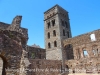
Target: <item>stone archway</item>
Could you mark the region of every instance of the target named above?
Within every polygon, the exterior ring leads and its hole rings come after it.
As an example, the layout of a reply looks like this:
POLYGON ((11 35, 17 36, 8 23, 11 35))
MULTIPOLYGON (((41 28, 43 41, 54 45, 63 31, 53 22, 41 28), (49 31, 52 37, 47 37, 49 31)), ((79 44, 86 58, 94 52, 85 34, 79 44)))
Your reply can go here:
POLYGON ((0 54, 0 75, 6 75, 6 69, 8 64, 6 58, 4 56, 0 54))

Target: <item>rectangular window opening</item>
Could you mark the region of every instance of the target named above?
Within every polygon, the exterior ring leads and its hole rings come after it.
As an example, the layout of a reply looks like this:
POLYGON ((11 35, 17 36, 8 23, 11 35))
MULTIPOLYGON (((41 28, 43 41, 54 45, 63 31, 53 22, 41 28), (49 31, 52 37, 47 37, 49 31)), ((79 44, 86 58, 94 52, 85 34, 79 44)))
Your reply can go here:
POLYGON ((90 36, 91 40, 92 41, 96 41, 95 34, 91 34, 90 36))
POLYGON ((87 57, 88 55, 88 54, 87 50, 83 50, 84 57, 87 57))

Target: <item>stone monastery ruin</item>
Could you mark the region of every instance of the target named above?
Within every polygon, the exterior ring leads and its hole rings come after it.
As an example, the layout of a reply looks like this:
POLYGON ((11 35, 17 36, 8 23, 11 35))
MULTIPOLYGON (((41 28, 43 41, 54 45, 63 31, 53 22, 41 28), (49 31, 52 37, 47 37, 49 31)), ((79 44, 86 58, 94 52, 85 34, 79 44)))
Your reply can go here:
POLYGON ((100 30, 97 30, 84 34, 74 37, 72 37, 72 35, 70 25, 68 12, 60 6, 58 5, 56 5, 44 12, 44 22, 45 40, 45 49, 40 48, 40 47, 35 45, 33 46, 28 46, 27 43, 29 37, 28 36, 28 29, 24 28, 21 27, 21 24, 22 16, 16 16, 13 20, 11 24, 0 22, 0 75, 75 75, 73 74, 80 75, 84 73, 85 74, 83 75, 90 74, 92 75, 94 73, 97 75, 99 75, 100 73, 100 30))

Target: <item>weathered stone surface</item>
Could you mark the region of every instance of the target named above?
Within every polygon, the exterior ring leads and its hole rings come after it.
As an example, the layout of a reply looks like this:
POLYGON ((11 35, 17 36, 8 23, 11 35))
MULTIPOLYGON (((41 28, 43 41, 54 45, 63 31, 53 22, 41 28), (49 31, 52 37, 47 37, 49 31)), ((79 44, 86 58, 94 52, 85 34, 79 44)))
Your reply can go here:
MULTIPOLYGON (((78 70, 85 69, 88 74, 89 69, 90 70, 96 69, 96 71, 99 71, 100 69, 100 30, 96 30, 82 35, 81 35, 71 38, 64 40, 63 43, 65 48, 64 49, 65 52, 63 53, 66 53, 66 56, 64 56, 65 58, 65 62, 68 66, 69 68, 74 70, 75 69, 80 69, 78 70), (68 60, 68 54, 69 56, 72 55, 68 52, 68 48, 66 48, 70 45, 73 45, 70 47, 73 47, 73 49, 69 51, 72 51, 73 53, 74 58, 70 60, 69 58, 68 60), (92 35, 90 34, 94 34, 95 35, 95 39, 97 40, 92 41, 90 36, 92 35), (84 53, 84 50, 88 52, 86 53, 84 53), (85 55, 86 54, 88 55, 85 55)), ((92 70, 91 72, 93 72, 92 70)))
POLYGON ((45 49, 33 47, 32 46, 28 46, 27 49, 27 53, 28 51, 27 56, 29 59, 31 58, 32 59, 46 59, 46 53, 45 49))
MULTIPOLYGON (((7 60, 8 64, 7 68, 12 69, 19 69, 20 67, 20 62, 22 54, 22 52, 23 48, 24 50, 23 45, 26 45, 27 38, 26 38, 20 33, 14 31, 4 30, 0 30, 0 53, 2 54, 3 52, 4 56, 9 60, 7 60)), ((13 74, 18 72, 12 72, 13 74)))
POLYGON ((58 75, 62 72, 60 71, 61 69, 61 61, 57 60, 48 60, 40 59, 36 59, 32 60, 34 59, 29 59, 29 60, 31 64, 30 64, 28 69, 27 67, 28 71, 28 75, 58 75))
POLYGON ((26 28, 22 28, 20 24, 21 22, 22 16, 17 16, 13 19, 12 24, 8 24, 6 23, 0 22, 0 29, 5 30, 15 31, 20 33, 24 35, 22 36, 25 36, 27 39, 28 41, 28 30, 26 28))

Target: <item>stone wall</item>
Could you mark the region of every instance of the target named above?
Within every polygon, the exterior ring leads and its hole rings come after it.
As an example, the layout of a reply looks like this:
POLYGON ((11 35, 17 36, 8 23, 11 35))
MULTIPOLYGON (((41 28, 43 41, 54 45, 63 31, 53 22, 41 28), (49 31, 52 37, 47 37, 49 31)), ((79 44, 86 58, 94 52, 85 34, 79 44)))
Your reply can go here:
POLYGON ((0 23, 0 29, 4 30, 7 29, 10 24, 5 23, 1 22, 0 23))
POLYGON ((15 20, 20 16, 17 16, 13 19, 12 24, 8 24, 6 23, 0 22, 0 29, 5 30, 16 31, 22 34, 23 34, 23 37, 24 35, 27 39, 28 41, 28 29, 24 28, 21 27, 20 23, 21 23, 21 19, 17 21, 15 20), (19 24, 16 23, 20 22, 19 24))
POLYGON ((29 59, 46 59, 46 54, 45 49, 33 47, 32 46, 28 46, 27 48, 28 56, 29 59))
POLYGON ((41 59, 43 60, 40 59, 36 59, 32 60, 34 59, 29 59, 29 62, 32 64, 30 64, 28 69, 27 67, 27 72, 28 74, 26 75, 60 75, 61 74, 61 70, 60 72, 61 68, 61 61, 55 60, 45 60, 41 59))
POLYGON ((74 74, 68 74, 71 75, 100 75, 100 74, 92 74, 80 73, 76 73, 74 74))
MULTIPOLYGON (((84 34, 71 38, 67 39, 63 41, 64 47, 64 53, 66 53, 65 57, 64 55, 65 59, 65 64, 68 65, 69 69, 72 69, 74 71, 76 69, 80 69, 78 70, 84 69, 86 70, 85 73, 89 73, 87 72, 89 71, 93 73, 93 69, 95 69, 97 72, 97 74, 99 70, 100 72, 100 30, 95 30, 95 31, 84 34), (69 54, 70 55, 73 55, 74 58, 72 59, 68 59, 69 54), (74 49, 70 50, 72 53, 68 52, 69 51, 67 47, 73 48, 74 49)), ((78 72, 76 71, 75 71, 76 73, 78 72)))
POLYGON ((23 50, 25 46, 27 43, 27 38, 25 37, 20 33, 13 31, 4 30, 0 30, 0 54, 6 58, 8 63, 7 70, 8 68, 7 74, 11 73, 12 74, 16 74, 17 72, 9 70, 11 71, 8 70, 11 69, 19 69, 20 67, 20 62, 22 55, 23 50))

